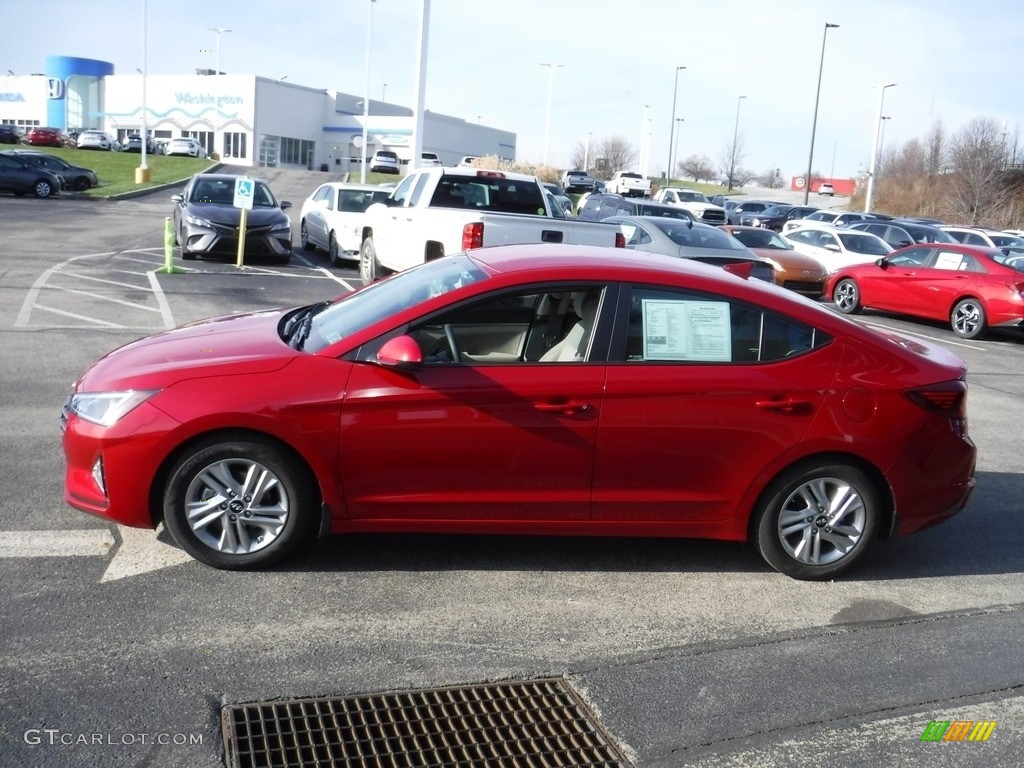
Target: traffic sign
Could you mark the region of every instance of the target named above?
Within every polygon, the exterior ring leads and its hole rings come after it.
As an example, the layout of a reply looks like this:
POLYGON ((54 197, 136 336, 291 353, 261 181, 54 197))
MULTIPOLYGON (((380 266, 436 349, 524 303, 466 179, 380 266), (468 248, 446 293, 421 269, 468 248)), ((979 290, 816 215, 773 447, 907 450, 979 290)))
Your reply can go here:
POLYGON ((237 177, 235 183, 233 206, 246 210, 251 210, 253 206, 254 182, 252 179, 245 177, 237 177))

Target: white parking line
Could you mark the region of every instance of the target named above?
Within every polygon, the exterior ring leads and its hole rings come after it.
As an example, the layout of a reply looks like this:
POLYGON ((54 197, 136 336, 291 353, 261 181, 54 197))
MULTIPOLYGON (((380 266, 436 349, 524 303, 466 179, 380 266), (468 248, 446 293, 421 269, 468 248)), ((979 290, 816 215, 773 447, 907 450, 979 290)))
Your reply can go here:
POLYGON ((62 326, 65 327, 76 327, 76 328, 101 326, 111 328, 126 328, 127 326, 84 315, 73 313, 67 311, 36 303, 32 309, 82 321, 86 325, 72 326, 62 326))
POLYGON ((891 331, 895 331, 902 334, 914 336, 932 341, 945 345, 958 346, 973 350, 984 351, 988 351, 988 347, 949 340, 950 339, 936 337, 925 334, 894 327, 879 323, 874 323, 862 320, 865 325, 891 331))
POLYGON ((109 529, 88 529, 84 530, 18 531, 0 532, 0 558, 70 557, 106 555, 116 542, 109 529))

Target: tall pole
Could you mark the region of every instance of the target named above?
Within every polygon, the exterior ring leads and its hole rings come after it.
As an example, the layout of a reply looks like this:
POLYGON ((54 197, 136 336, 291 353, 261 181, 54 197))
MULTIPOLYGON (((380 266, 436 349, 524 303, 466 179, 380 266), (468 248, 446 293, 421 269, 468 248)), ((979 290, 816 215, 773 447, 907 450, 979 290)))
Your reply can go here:
POLYGON ((732 149, 730 160, 730 165, 728 183, 728 191, 732 191, 736 164, 736 156, 738 137, 738 130, 741 101, 747 97, 742 95, 738 97, 732 149))
POLYGON ((807 173, 804 180, 804 205, 808 204, 813 168, 814 145, 819 104, 826 41, 829 28, 838 28, 839 24, 833 24, 825 22, 824 28, 817 86, 814 110, 808 165, 807 173))
POLYGON ((669 151, 668 166, 666 174, 666 183, 670 183, 673 171, 673 146, 674 132, 676 120, 676 109, 679 71, 687 68, 684 66, 676 66, 673 95, 672 120, 670 124, 669 151))
POLYGON ((367 166, 368 162, 367 154, 368 146, 368 125, 370 94, 370 57, 372 32, 373 4, 377 0, 368 0, 368 15, 365 57, 363 113, 361 159, 361 183, 366 183, 367 166))
POLYGON ((415 80, 417 84, 415 114, 415 121, 413 155, 410 161, 412 169, 420 167, 422 160, 424 120, 424 112, 427 64, 428 40, 430 9, 430 0, 420 0, 420 12, 417 54, 415 72, 415 80))
POLYGON ((837 139, 834 143, 834 148, 831 169, 830 176, 830 180, 834 179, 835 175, 835 164, 837 149, 838 142, 837 139))
POLYGON ((565 66, 561 64, 541 63, 541 66, 549 67, 548 80, 547 102, 545 128, 543 160, 543 164, 547 167, 549 154, 549 142, 551 121, 553 92, 554 74, 556 69, 565 66))
POLYGON ((148 60, 147 0, 143 0, 143 56, 142 79, 142 121, 141 134, 142 138, 140 162, 140 169, 142 169, 144 175, 148 175, 147 156, 147 66, 148 60))
POLYGON ((890 120, 892 116, 881 116, 881 121, 878 151, 879 158, 878 161, 878 167, 876 171, 876 175, 881 175, 881 168, 884 158, 884 137, 886 121, 890 120))
POLYGON ((217 41, 215 61, 215 75, 221 75, 220 66, 221 38, 223 33, 229 33, 233 30, 226 28, 206 28, 210 31, 213 31, 217 33, 217 41))
POLYGON ((891 83, 879 86, 879 100, 874 125, 872 147, 864 212, 870 212, 873 198, 875 171, 877 160, 879 141, 879 136, 884 100, 885 90, 896 85, 895 83, 891 83))
POLYGON ((592 134, 592 132, 587 132, 587 139, 585 145, 584 160, 584 164, 583 171, 589 173, 589 150, 592 134))
MULTIPOLYGON (((682 126, 680 125, 678 130, 675 133, 675 145, 673 154, 676 162, 678 162, 678 143, 681 132, 682 126)), ((683 118, 676 118, 675 123, 682 123, 686 120, 683 118)))

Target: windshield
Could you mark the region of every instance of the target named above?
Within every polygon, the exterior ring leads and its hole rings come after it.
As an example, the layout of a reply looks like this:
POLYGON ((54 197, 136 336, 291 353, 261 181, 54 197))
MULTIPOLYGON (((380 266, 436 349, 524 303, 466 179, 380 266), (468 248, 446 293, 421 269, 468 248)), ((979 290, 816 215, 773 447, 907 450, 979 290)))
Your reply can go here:
POLYGON ((455 254, 403 271, 334 302, 312 317, 307 339, 301 348, 307 352, 315 352, 410 307, 487 278, 487 274, 465 254, 455 254))
POLYGON ((711 227, 692 226, 685 222, 676 224, 669 220, 657 222, 657 227, 677 245, 699 248, 707 248, 747 252, 746 246, 724 231, 711 227))
POLYGON ((1024 239, 1016 236, 1008 235, 999 235, 993 234, 989 236, 996 247, 1001 247, 1024 248, 1024 239))
POLYGON ((782 250, 791 250, 778 233, 765 229, 758 229, 756 230, 737 230, 732 233, 735 238, 743 244, 751 248, 766 248, 782 250))
POLYGON ((784 216, 791 210, 791 206, 773 206, 768 208, 763 212, 765 216, 784 216))
POLYGON ((868 255, 883 256, 895 249, 876 236, 868 234, 862 234, 858 235, 852 233, 839 231, 837 233, 845 249, 850 252, 868 255))

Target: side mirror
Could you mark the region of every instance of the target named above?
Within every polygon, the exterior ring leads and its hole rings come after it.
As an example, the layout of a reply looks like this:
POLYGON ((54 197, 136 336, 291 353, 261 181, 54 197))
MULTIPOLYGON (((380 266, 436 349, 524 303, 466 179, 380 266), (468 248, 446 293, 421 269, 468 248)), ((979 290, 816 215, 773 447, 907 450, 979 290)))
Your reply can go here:
POLYGON ((840 253, 840 247, 833 243, 831 243, 824 246, 824 249, 831 252, 840 253))
POLYGON ((403 335, 388 340, 377 353, 376 362, 383 367, 396 369, 400 371, 415 371, 421 368, 423 364, 423 358, 422 351, 417 343, 409 335, 403 335))
POLYGON ((885 256, 876 260, 875 263, 876 265, 884 270, 889 266, 889 262, 885 256))
POLYGON ((288 209, 292 207, 292 203, 288 201, 282 201, 280 204, 280 208, 283 210, 288 209))
POLYGON ((182 203, 184 199, 182 195, 180 194, 176 194, 171 196, 172 203, 173 202, 178 203, 182 203))

